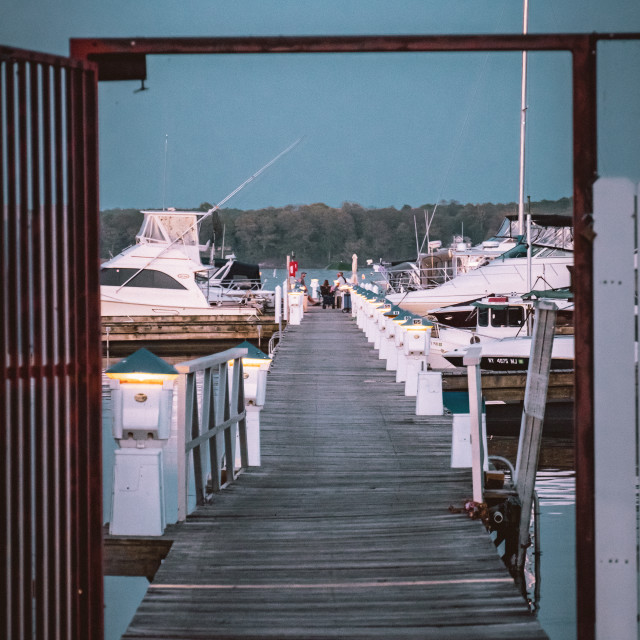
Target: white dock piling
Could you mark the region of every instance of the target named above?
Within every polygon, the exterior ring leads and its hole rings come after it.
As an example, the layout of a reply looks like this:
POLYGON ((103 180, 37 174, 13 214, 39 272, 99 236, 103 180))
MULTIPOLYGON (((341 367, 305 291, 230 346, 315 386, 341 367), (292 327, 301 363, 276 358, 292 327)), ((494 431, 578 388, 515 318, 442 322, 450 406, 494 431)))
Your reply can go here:
POLYGON ((422 371, 418 373, 417 385, 416 408, 416 415, 443 415, 444 411, 442 391, 442 372, 422 371))

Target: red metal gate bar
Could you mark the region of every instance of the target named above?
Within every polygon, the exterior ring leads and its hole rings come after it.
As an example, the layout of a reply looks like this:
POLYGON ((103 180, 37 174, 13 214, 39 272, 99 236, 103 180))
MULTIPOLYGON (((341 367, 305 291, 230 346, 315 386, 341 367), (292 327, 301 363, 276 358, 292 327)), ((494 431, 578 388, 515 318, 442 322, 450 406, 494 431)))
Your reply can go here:
POLYGON ((595 502, 594 454, 593 313, 593 184, 597 178, 596 38, 587 38, 581 47, 574 49, 573 59, 574 231, 574 296, 576 320, 575 327, 575 366, 574 423, 576 485, 576 526, 577 636, 582 639, 595 639, 596 588, 595 583, 595 524, 594 520, 595 502))
MULTIPOLYGON (((70 38, 70 54, 73 58, 96 61, 100 68, 109 64, 109 56, 118 55, 121 62, 127 60, 126 55, 211 54, 254 53, 324 53, 460 51, 470 51, 575 50, 580 48, 586 38, 594 37, 601 40, 639 39, 639 33, 609 34, 580 34, 430 35, 280 36, 212 37, 140 38, 70 38)), ((126 68, 121 73, 129 73, 126 68)), ((126 79, 133 79, 128 75, 126 79)))
POLYGON ((0 369, 2 429, 0 433, 0 492, 9 508, 0 528, 0 560, 2 567, 0 636, 15 639, 97 639, 103 637, 101 442, 101 397, 98 256, 97 117, 97 77, 95 65, 0 46, 0 271, 3 285, 1 338, 6 356, 0 369))

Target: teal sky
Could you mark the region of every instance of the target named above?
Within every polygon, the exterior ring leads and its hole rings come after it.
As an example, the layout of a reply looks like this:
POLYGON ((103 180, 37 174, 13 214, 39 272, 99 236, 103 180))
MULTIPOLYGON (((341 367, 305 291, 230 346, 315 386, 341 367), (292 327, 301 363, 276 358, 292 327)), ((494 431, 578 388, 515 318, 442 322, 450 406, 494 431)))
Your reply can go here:
MULTIPOLYGON (((227 204, 245 209, 317 202, 339 207, 345 200, 375 207, 411 205, 453 199, 463 202, 509 202, 517 200, 520 91, 520 54, 402 54, 339 54, 148 57, 148 91, 136 93, 137 82, 100 83, 100 170, 102 207, 191 207, 220 200, 294 140, 304 135, 302 143, 227 204)), ((66 55, 70 37, 459 33, 519 33, 522 28, 522 0, 108 0, 4 0, 0 25, 0 44, 66 55)), ((534 200, 571 196, 571 79, 569 54, 540 53, 529 55, 528 122, 526 194, 534 200)), ((599 165, 601 175, 624 175, 640 181, 640 42, 599 45, 599 165)), ((640 32, 640 0, 530 0, 529 32, 640 32)))

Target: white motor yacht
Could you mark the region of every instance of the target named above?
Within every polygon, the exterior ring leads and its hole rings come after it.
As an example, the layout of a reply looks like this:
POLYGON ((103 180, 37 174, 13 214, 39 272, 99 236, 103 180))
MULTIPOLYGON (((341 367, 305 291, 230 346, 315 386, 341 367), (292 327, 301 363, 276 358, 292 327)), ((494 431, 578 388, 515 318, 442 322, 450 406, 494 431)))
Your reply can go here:
MULTIPOLYGON (((390 295, 428 289, 437 287, 461 275, 481 267, 527 240, 525 235, 518 235, 518 214, 511 214, 506 216, 497 232, 487 240, 475 245, 462 236, 455 236, 449 248, 442 247, 440 241, 429 242, 428 253, 420 253, 417 260, 393 263, 382 263, 374 265, 374 270, 380 275, 375 283, 390 295)), ((572 217, 564 215, 535 214, 532 218, 530 229, 531 243, 547 247, 573 248, 572 227, 572 217)), ((476 298, 486 294, 480 292, 476 298)))
POLYGON ((569 287, 571 283, 570 270, 573 264, 573 251, 569 249, 533 244, 530 261, 527 256, 527 244, 521 243, 484 265, 459 275, 437 287, 387 295, 388 300, 392 303, 419 315, 426 315, 430 310, 440 307, 469 302, 496 293, 509 295, 526 293, 531 289, 553 289, 569 287))
POLYGON ((203 264, 199 254, 210 249, 208 245, 200 245, 198 239, 198 220, 206 214, 201 212, 168 210, 164 211, 142 211, 144 219, 135 244, 101 265, 101 316, 205 315, 257 315, 274 295, 262 289, 258 267, 237 262, 233 254, 210 265, 203 264))
POLYGON ((558 290, 550 292, 533 291, 524 296, 490 296, 466 305, 435 310, 429 317, 433 324, 428 362, 431 369, 446 369, 454 366, 445 355, 456 349, 464 349, 471 344, 493 342, 508 338, 527 337, 533 324, 534 308, 533 298, 552 298, 558 309, 556 319, 556 335, 568 335, 573 333, 573 295, 567 290, 558 290), (474 318, 473 328, 463 327, 462 322, 457 316, 474 318), (453 322, 448 323, 435 319, 451 318, 453 322))

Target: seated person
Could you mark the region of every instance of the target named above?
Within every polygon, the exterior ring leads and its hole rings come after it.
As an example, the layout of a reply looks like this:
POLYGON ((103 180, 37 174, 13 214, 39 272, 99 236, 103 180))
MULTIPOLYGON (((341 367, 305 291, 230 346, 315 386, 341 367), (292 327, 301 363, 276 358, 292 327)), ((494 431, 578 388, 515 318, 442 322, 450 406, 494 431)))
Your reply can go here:
POLYGON ((325 309, 328 305, 335 309, 335 296, 333 288, 325 278, 324 283, 320 287, 320 293, 322 297, 322 308, 325 309))

